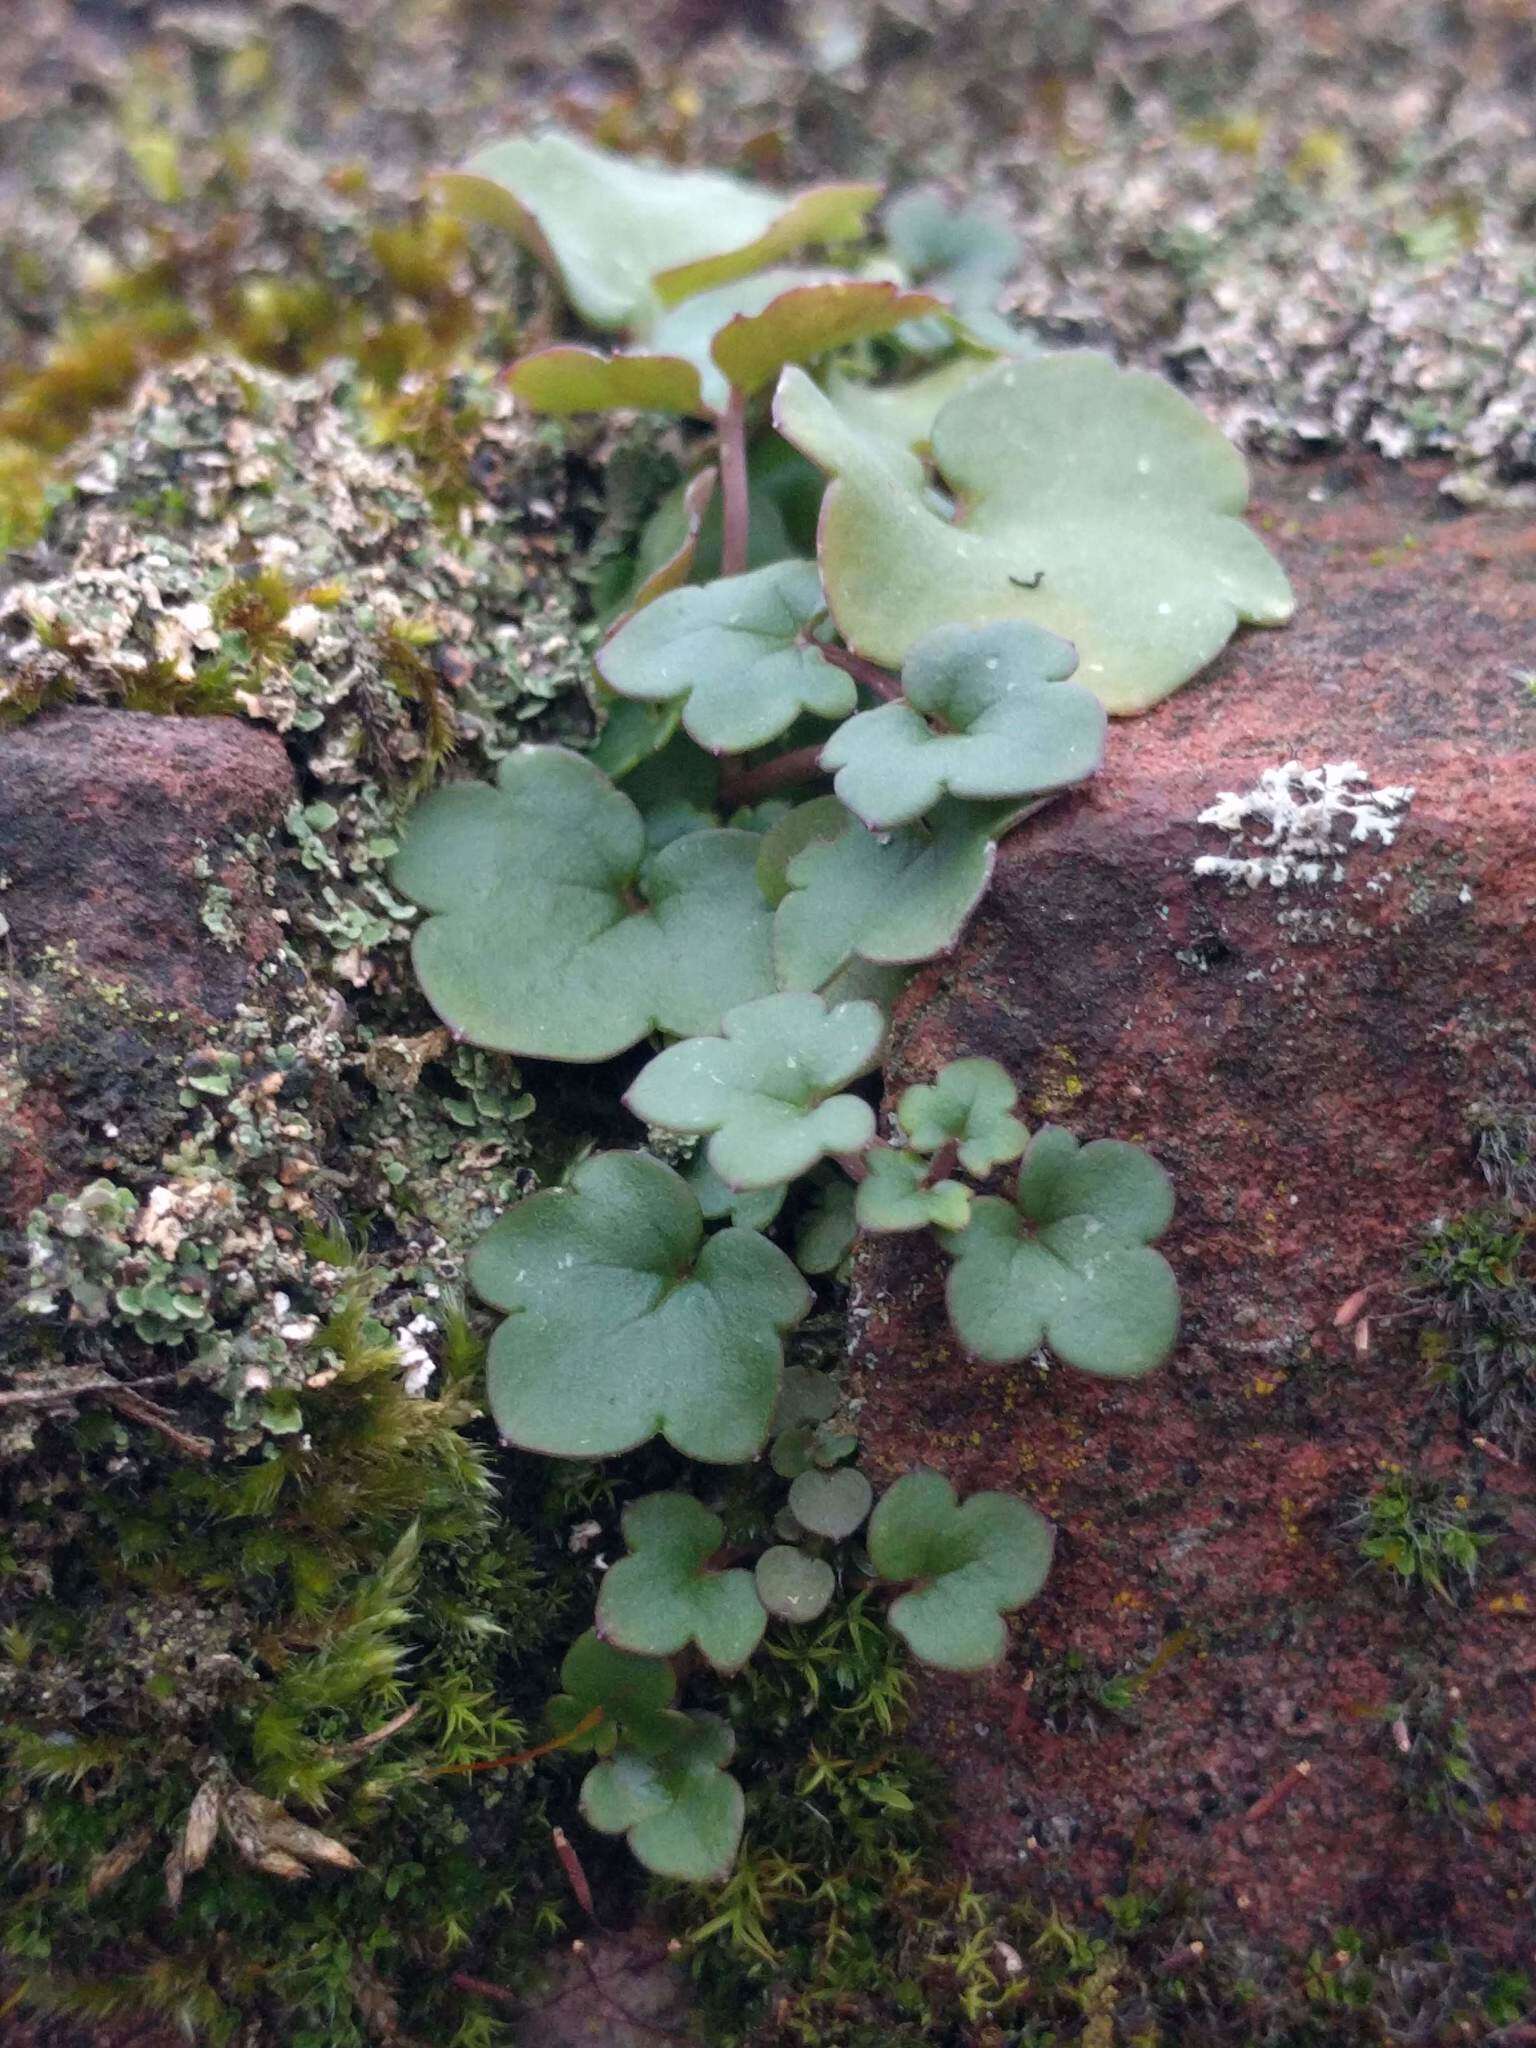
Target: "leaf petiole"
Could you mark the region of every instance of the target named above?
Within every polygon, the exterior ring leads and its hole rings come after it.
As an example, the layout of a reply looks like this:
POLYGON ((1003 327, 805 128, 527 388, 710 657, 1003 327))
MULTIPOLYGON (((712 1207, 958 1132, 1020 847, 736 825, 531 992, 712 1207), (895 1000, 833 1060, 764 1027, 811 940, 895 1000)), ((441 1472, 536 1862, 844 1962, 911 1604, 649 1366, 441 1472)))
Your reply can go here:
POLYGON ((719 420, 718 436, 722 513, 721 573, 727 577, 742 574, 747 569, 750 522, 750 504, 746 441, 745 394, 734 387, 719 420))

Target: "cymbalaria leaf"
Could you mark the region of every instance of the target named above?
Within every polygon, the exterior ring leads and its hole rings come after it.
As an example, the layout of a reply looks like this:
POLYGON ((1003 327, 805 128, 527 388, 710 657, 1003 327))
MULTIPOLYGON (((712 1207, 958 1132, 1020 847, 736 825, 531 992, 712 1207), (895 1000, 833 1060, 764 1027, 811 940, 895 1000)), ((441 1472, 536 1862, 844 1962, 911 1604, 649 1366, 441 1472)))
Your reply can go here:
POLYGON ((822 750, 822 767, 835 772, 834 787, 838 798, 874 830, 912 823, 947 794, 968 799, 1028 798, 1066 787, 1093 774, 1101 762, 1106 718, 1103 707, 1091 693, 1063 680, 1075 668, 1075 653, 1068 644, 1019 620, 983 627, 941 626, 913 646, 902 669, 903 699, 850 717, 822 750))
POLYGON ((956 1144, 958 1163, 978 1178, 1022 1154, 1029 1136, 1026 1126, 1012 1113, 1017 1103, 1017 1088, 1005 1070, 995 1060, 973 1057, 946 1063, 932 1084, 916 1084, 905 1089, 897 1105, 897 1119, 912 1150, 931 1155, 949 1144, 956 1144))
POLYGON ((531 1195, 501 1217, 471 1254, 468 1276, 479 1295, 508 1315, 491 1341, 486 1378, 492 1414, 502 1434, 520 1447, 554 1456, 584 1458, 610 1456, 661 1434, 684 1454, 713 1464, 753 1457, 766 1441, 779 1389, 782 1334, 807 1313, 810 1292, 785 1254, 756 1232, 731 1228, 706 1237, 698 1203, 675 1171, 641 1153, 595 1154, 575 1169, 567 1186, 531 1195))
POLYGON ((749 1659, 762 1635, 765 1616, 748 1571, 711 1569, 710 1560, 724 1540, 722 1521, 689 1495, 673 1492, 646 1496, 624 1510, 623 1530, 630 1554, 611 1567, 604 1577, 596 1611, 596 1630, 602 1640, 649 1658, 670 1656, 693 1643, 718 1671, 738 1671, 749 1659))
POLYGON ((559 747, 524 747, 502 760, 497 786, 449 782, 430 793, 413 811, 391 871, 395 885, 430 913, 414 938, 413 958, 424 991, 446 1023, 481 1046, 528 1055, 589 1062, 610 1057, 656 1028, 682 1034, 715 1029, 723 1010, 772 988, 767 908, 754 880, 760 841, 745 831, 707 830, 688 833, 650 855, 638 808, 591 763, 559 747))
POLYGON ((926 959, 951 949, 985 889, 995 858, 995 839, 1016 814, 1016 807, 944 801, 924 821, 878 836, 849 813, 817 808, 814 836, 786 863, 788 892, 775 911, 774 955, 780 982, 791 988, 821 989, 854 957, 888 965, 926 959))
POLYGON ((775 1618, 802 1623, 817 1619, 829 1604, 836 1587, 836 1576, 830 1564, 791 1545, 774 1545, 764 1552, 755 1566, 756 1588, 764 1606, 775 1618))
POLYGON ((959 520, 936 507, 918 458, 857 430, 800 370, 785 370, 775 403, 778 429, 836 478, 824 505, 819 555, 832 612, 845 639, 862 654, 893 668, 936 625, 1022 619, 1067 639, 1079 650, 1079 679, 1115 714, 1146 710, 1215 658, 1239 623, 1278 624, 1290 617, 1294 603, 1285 575, 1240 517, 1248 496, 1242 458, 1186 397, 1148 372, 1120 370, 1107 358, 1082 351, 999 364, 943 406, 932 426, 931 451, 941 483, 965 514, 959 520))
POLYGON ((593 328, 635 327, 654 319, 660 307, 757 270, 798 248, 857 237, 879 188, 860 184, 827 185, 792 194, 777 193, 718 172, 679 169, 647 159, 616 155, 555 131, 505 140, 478 152, 462 170, 439 181, 458 211, 505 226, 558 274, 572 305, 593 328))
POLYGON ((875 1114, 862 1099, 837 1092, 874 1066, 884 1037, 885 1019, 873 1003, 845 1003, 830 1009, 817 994, 782 992, 733 1009, 723 1018, 721 1038, 690 1038, 666 1048, 642 1070, 624 1100, 633 1113, 653 1125, 685 1133, 710 1133, 707 1159, 728 1188, 769 1188, 807 1172, 822 1156, 861 1152, 874 1136, 875 1114))
POLYGON ((668 592, 634 615, 600 650, 597 667, 607 684, 625 698, 646 702, 681 704, 684 729, 701 746, 716 754, 743 752, 775 739, 804 712, 827 719, 845 719, 857 704, 853 679, 826 659, 819 646, 825 610, 819 577, 812 564, 786 560, 741 575, 668 592))
POLYGON ((949 1316, 963 1344, 978 1357, 999 1363, 1024 1359, 1045 1343, 1066 1364, 1113 1377, 1137 1377, 1163 1362, 1173 1345, 1178 1321, 1177 1287, 1167 1262, 1149 1246, 1166 1228, 1174 1211, 1171 1185, 1164 1170, 1140 1148, 1115 1140, 1098 1140, 1081 1147, 1068 1132, 1047 1125, 1036 1132, 1025 1152, 1013 1202, 987 1196, 974 1202, 970 1222, 945 1240, 954 1261, 948 1280, 949 1316))
POLYGON ((636 1859, 659 1876, 694 1882, 720 1881, 729 1873, 740 1843, 745 1802, 738 1782, 723 1768, 734 1752, 734 1739, 726 1723, 711 1714, 673 1712, 664 1717, 664 1746, 652 1753, 623 1748, 589 1772, 581 1790, 581 1810, 588 1823, 601 1832, 625 1835, 636 1859))
POLYGON ((644 1749, 664 1740, 663 1717, 675 1699, 676 1681, 670 1664, 654 1658, 633 1655, 605 1643, 590 1629, 573 1643, 563 1662, 560 1675, 564 1691, 549 1702, 548 1718, 555 1734, 573 1754, 610 1755, 621 1739, 632 1747, 644 1749))
POLYGON ((876 1573, 885 1580, 912 1585, 890 1606, 889 1621, 922 1661, 949 1671, 976 1671, 999 1662, 1007 1642, 1003 1616, 1033 1598, 1046 1580, 1054 1543, 1049 1523, 1026 1503, 1004 1493, 978 1493, 959 1505, 952 1484, 936 1472, 919 1470, 899 1478, 877 1504, 868 1529, 868 1552, 876 1573))
POLYGON ((929 1160, 908 1151, 877 1145, 864 1156, 867 1174, 856 1190, 855 1213, 859 1226, 877 1233, 902 1233, 930 1227, 952 1230, 962 1228, 970 1214, 971 1196, 965 1185, 948 1177, 928 1184, 929 1160))
POLYGON ((873 1496, 869 1480, 855 1468, 843 1467, 832 1470, 807 1469, 794 1479, 790 1487, 788 1505, 796 1520, 809 1532, 834 1540, 842 1540, 857 1530, 869 1512, 873 1496))

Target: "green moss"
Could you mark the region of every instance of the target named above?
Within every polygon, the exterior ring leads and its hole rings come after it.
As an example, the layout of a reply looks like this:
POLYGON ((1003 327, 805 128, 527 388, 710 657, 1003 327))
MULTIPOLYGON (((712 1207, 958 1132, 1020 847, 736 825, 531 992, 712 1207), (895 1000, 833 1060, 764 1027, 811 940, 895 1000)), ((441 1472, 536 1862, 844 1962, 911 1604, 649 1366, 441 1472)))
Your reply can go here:
POLYGON ((333 2048, 375 2040, 379 2001, 438 2039, 485 2039, 485 2019, 448 1980, 460 1966, 517 1986, 561 1922, 536 1785, 520 1772, 463 1770, 519 1748, 574 1619, 562 1565, 534 1524, 515 1515, 472 1425, 478 1347, 462 1322, 444 1349, 446 1383, 435 1401, 404 1392, 397 1349, 368 1311, 368 1271, 355 1267, 310 1349, 314 1368, 303 1395, 303 1428, 232 1464, 205 1469, 151 1452, 102 1413, 48 1427, 54 1479, 43 1496, 19 1482, 6 1505, 26 1571, 11 1575, 12 1654, 0 1667, 15 1796, 0 1821, 11 1874, 0 1937, 25 2010, 174 2017, 210 2044, 250 2038, 333 2048), (188 1871, 179 1907, 168 1906, 163 1860, 181 1838, 194 1795, 207 1784, 264 1795, 350 1849, 362 1867, 283 1883, 252 1865, 253 1849, 227 1822, 205 1869, 188 1871))
POLYGON ((1472 1496, 1433 1478, 1392 1470, 1353 1509, 1347 1523, 1362 1561, 1390 1576, 1405 1591, 1428 1592, 1448 1600, 1459 1596, 1476 1578, 1480 1554, 1492 1539, 1489 1533, 1474 1526, 1472 1496))
POLYGON ((1536 1423, 1536 1242, 1531 1229, 1533 1123, 1530 1113, 1505 1111, 1479 1119, 1478 1158, 1498 1200, 1436 1226, 1414 1257, 1409 1272, 1409 1300, 1423 1319, 1418 1349, 1434 1380, 1454 1402, 1468 1427, 1511 1456, 1521 1457, 1536 1423))

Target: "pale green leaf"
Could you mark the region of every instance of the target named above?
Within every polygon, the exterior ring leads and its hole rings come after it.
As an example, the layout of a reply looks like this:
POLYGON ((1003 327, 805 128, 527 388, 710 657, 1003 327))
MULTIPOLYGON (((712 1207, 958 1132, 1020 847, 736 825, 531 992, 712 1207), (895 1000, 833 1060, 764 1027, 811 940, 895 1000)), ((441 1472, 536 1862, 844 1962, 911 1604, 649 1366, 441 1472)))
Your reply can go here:
POLYGON ((814 1193, 798 1228, 795 1245, 796 1262, 804 1273, 816 1275, 837 1273, 847 1258, 856 1237, 855 1190, 848 1179, 840 1173, 828 1178, 814 1193))
POLYGON ((759 1189, 739 1190, 727 1186, 710 1165, 706 1152, 702 1150, 688 1164, 684 1176, 707 1222, 726 1218, 738 1227, 764 1232, 778 1215, 788 1191, 787 1184, 782 1183, 759 1189))
POLYGON ((655 853, 679 838, 718 826, 719 765, 687 740, 686 736, 675 732, 667 743, 636 764, 623 778, 623 793, 641 813, 648 852, 655 853))
POLYGON ((635 805, 590 761, 557 747, 523 747, 501 762, 498 786, 452 782, 430 793, 412 814, 391 871, 394 885, 430 913, 416 933, 412 955, 423 990, 445 1022, 473 1042, 499 1050, 582 1062, 610 1058, 656 1028, 681 1035, 715 1029, 724 1010, 772 989, 768 911, 756 884, 757 837, 730 829, 692 832, 648 854, 644 823, 635 805))
POLYGON ((994 297, 1017 267, 1021 245, 1001 213, 981 203, 952 209, 932 187, 905 192, 884 210, 885 235, 894 254, 911 277, 946 290, 989 291, 994 297))
POLYGON ((806 1469, 791 1482, 787 1506, 803 1529, 831 1540, 841 1540, 851 1535, 862 1524, 871 1507, 873 1495, 869 1481, 861 1472, 847 1466, 835 1470, 806 1469))
POLYGON ((723 1768, 734 1752, 734 1739, 725 1723, 711 1715, 673 1713, 666 1717, 667 1744, 654 1754, 622 1749, 587 1774, 579 1800, 586 1821, 600 1832, 625 1835, 639 1862, 659 1876, 694 1882, 718 1882, 729 1874, 741 1838, 745 1803, 739 1784, 723 1768))
POLYGON ((916 1084, 905 1089, 897 1105, 896 1116, 912 1150, 931 1155, 947 1145, 956 1144, 959 1163, 978 1179, 1023 1152, 1029 1135, 1025 1126, 1013 1113, 1017 1103, 1017 1087, 999 1063, 986 1058, 966 1058, 946 1063, 932 1084, 916 1084))
POLYGON ((825 1421, 836 1412, 840 1398, 838 1384, 830 1374, 814 1368, 793 1366, 786 1368, 774 1420, 775 1429, 825 1421))
POLYGON ((855 1213, 859 1227, 881 1234, 902 1233, 930 1227, 954 1230, 962 1227, 970 1214, 971 1195, 964 1184, 946 1177, 928 1185, 929 1160, 914 1153, 878 1145, 865 1154, 866 1176, 856 1190, 855 1213))
POLYGON ((877 385, 858 380, 834 368, 827 378, 826 395, 834 409, 860 437, 885 448, 894 456, 927 451, 937 415, 951 400, 989 374, 994 365, 984 357, 964 353, 931 370, 899 382, 877 385))
POLYGON ((1239 623, 1282 624, 1294 602, 1285 575, 1240 517, 1248 495, 1242 457, 1185 397, 1157 378, 1085 351, 999 364, 944 406, 933 425, 930 445, 940 480, 964 513, 954 518, 935 505, 923 466, 914 455, 859 430, 801 371, 785 370, 775 403, 778 429, 835 477, 822 518, 820 553, 825 588, 840 630, 848 644, 888 667, 899 667, 915 643, 937 626, 1023 619, 1071 641, 1079 653, 1078 679, 1114 713, 1144 711, 1215 658, 1239 623))
POLYGON ((703 395, 698 367, 684 358, 648 350, 622 351, 610 354, 575 345, 561 344, 533 352, 514 363, 506 374, 508 387, 530 410, 554 417, 622 409, 708 417, 713 409, 703 395))
POLYGON ((523 1448, 558 1457, 598 1458, 629 1449, 659 1433, 684 1454, 706 1462, 731 1463, 754 1457, 766 1441, 779 1390, 782 1333, 801 1319, 810 1305, 809 1291, 788 1258, 760 1234, 731 1228, 706 1238, 698 1204, 679 1175, 643 1154, 607 1153, 586 1159, 566 1186, 529 1196, 500 1219, 470 1255, 469 1278, 484 1300, 508 1313, 491 1342, 486 1379, 492 1414, 503 1435, 523 1448))
MULTIPOLYGON (((773 952, 780 984, 793 989, 821 989, 854 958, 889 965, 921 961, 952 948, 985 890, 995 859, 995 840, 1017 814, 1016 806, 990 806, 945 800, 922 822, 879 836, 842 808, 815 810, 813 833, 784 865, 788 891, 774 914, 773 952)), ((765 844, 761 862, 770 863, 800 825, 792 813, 772 851, 765 844)))
POLYGON ((492 144, 440 183, 459 212, 505 226, 558 274, 572 305, 592 327, 613 329, 648 324, 662 306, 755 271, 802 247, 855 238, 879 192, 873 185, 827 185, 792 194, 776 193, 715 171, 680 170, 648 159, 615 155, 554 131, 492 144))
POLYGON ((913 646, 902 669, 903 699, 852 716, 833 734, 822 751, 821 766, 833 773, 836 796, 874 830, 913 823, 947 794, 975 801, 1036 797, 1084 780, 1101 765, 1106 718, 1103 707, 1090 692, 1065 681, 1075 665, 1075 652, 1066 643, 1019 620, 984 627, 940 626, 913 646))
POLYGON ((951 310, 948 319, 933 318, 902 328, 899 338, 905 347, 930 354, 953 345, 957 328, 979 346, 1018 356, 1035 353, 1037 345, 993 310, 1002 287, 1017 266, 1021 246, 1001 214, 982 203, 951 209, 932 188, 906 193, 885 211, 887 241, 909 277, 943 294, 951 310))
POLYGON ((749 1659, 761 1638, 765 1617, 750 1574, 743 1569, 713 1570, 709 1562, 724 1540, 722 1521, 689 1494, 660 1493, 637 1500, 623 1512, 623 1532, 630 1554, 613 1565, 603 1578, 594 1621, 599 1638, 621 1649, 646 1657, 669 1657, 693 1643, 718 1671, 738 1671, 749 1659))
POLYGON ((596 663, 605 682, 623 697, 650 703, 681 704, 684 728, 699 745, 714 753, 741 753, 778 737, 804 712, 827 719, 843 719, 856 705, 853 679, 827 659, 817 643, 826 606, 814 565, 786 560, 737 576, 668 592, 630 618, 601 648, 596 663))
POLYGON ((1035 1134, 1024 1156, 1014 1202, 985 1197, 974 1203, 970 1223, 945 1241, 953 1259, 947 1291, 950 1319, 965 1348, 988 1361, 1009 1362, 1027 1357, 1044 1343, 1065 1363, 1116 1378, 1141 1375, 1164 1361, 1174 1345, 1178 1322, 1178 1291, 1168 1263, 1149 1246, 1165 1230, 1173 1212, 1172 1186, 1162 1168, 1139 1148, 1114 1140, 1097 1140, 1080 1148, 1071 1134, 1047 1125, 1035 1134))
POLYGON ((871 1003, 850 1003, 831 1007, 813 993, 780 993, 735 1008, 724 1017, 719 1038, 691 1038, 666 1048, 642 1069, 624 1099, 632 1112, 653 1126, 689 1134, 709 1134, 708 1161, 728 1188, 770 1188, 807 1171, 823 1156, 861 1152, 874 1136, 874 1114, 866 1102, 838 1091, 876 1065, 885 1029, 884 1015, 871 1003))
POLYGON ((789 1545, 775 1545, 763 1553, 755 1568, 756 1589, 764 1607, 776 1618, 798 1623, 813 1621, 825 1611, 836 1588, 836 1576, 828 1562, 789 1545))
POLYGON ((949 1481, 933 1471, 919 1471, 902 1476, 881 1499, 871 1517, 867 1538, 871 1564, 882 1579, 911 1586, 890 1606, 889 1621, 921 1660, 943 1670, 974 1671, 998 1663, 1007 1644, 1003 1616, 1035 1597, 1047 1577, 1053 1545, 1052 1527, 1031 1507, 1012 1496, 994 1492, 973 1495, 961 1506, 949 1481))
POLYGON ((773 381, 786 364, 803 364, 827 352, 890 330, 910 320, 939 312, 942 303, 929 293, 908 291, 888 281, 840 278, 796 281, 757 313, 742 311, 721 327, 713 341, 710 354, 731 387, 751 396, 773 381))
POLYGON ((782 268, 759 272, 683 299, 646 326, 644 346, 607 354, 568 344, 537 351, 511 366, 508 385, 532 410, 559 415, 624 408, 707 416, 722 413, 733 389, 751 396, 773 381, 786 363, 801 363, 940 307, 931 295, 904 291, 890 282, 862 280, 831 272, 782 268))

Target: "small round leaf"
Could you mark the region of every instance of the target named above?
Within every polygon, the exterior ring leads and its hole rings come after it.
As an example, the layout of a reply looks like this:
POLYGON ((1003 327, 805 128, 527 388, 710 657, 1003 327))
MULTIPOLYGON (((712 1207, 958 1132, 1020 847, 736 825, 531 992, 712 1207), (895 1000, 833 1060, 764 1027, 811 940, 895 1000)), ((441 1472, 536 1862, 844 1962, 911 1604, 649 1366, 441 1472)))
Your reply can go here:
POLYGON ((876 1145, 865 1154, 866 1176, 856 1191, 855 1212, 859 1227, 878 1233, 902 1233, 932 1227, 956 1231, 964 1225, 970 1213, 971 1193, 963 1183, 947 1178, 928 1185, 929 1161, 911 1152, 876 1145))
POLYGON ((755 1566, 755 1577, 758 1594, 770 1615, 793 1622, 809 1622, 822 1615, 835 1592, 836 1578, 832 1568, 824 1561, 791 1546, 777 1545, 766 1551, 755 1566))
POLYGON ((904 1090, 895 1113, 911 1149, 929 1156, 951 1143, 957 1144, 959 1164, 979 1178, 1000 1164, 1019 1157, 1028 1141, 1027 1127, 1012 1113, 1017 1103, 1017 1086, 997 1062, 984 1058, 966 1058, 946 1063, 932 1084, 916 1084, 904 1090))
POLYGON ((858 1470, 846 1466, 831 1470, 810 1469, 800 1474, 791 1485, 788 1498, 789 1509, 804 1529, 832 1540, 841 1540, 852 1534, 863 1522, 870 1509, 873 1495, 869 1480, 858 1470))

